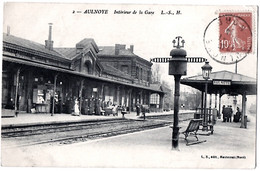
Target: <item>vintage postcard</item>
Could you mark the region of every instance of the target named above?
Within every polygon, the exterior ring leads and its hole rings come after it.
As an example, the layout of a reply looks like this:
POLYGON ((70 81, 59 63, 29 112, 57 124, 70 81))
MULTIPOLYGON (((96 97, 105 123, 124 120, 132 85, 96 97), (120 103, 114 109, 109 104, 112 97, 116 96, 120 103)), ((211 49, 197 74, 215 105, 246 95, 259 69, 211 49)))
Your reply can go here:
POLYGON ((257 5, 200 5, 103 3, 23 2, 4 2, 3 7, 3 26, 1 66, 1 167, 52 167, 119 168, 230 169, 251 169, 256 167, 257 97, 259 9, 257 5))

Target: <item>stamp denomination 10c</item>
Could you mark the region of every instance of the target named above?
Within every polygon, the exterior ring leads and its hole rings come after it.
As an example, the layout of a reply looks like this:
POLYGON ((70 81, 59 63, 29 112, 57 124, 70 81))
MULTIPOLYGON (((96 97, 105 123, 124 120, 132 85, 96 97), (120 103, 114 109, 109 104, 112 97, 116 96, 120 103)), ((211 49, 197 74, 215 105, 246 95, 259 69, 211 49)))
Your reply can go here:
POLYGON ((203 37, 205 49, 211 58, 216 61, 223 64, 233 64, 240 61, 245 58, 248 54, 252 52, 252 46, 253 42, 252 35, 252 12, 220 12, 217 18, 213 19, 207 26, 204 32, 204 37, 203 37))
POLYGON ((219 16, 219 49, 221 53, 230 52, 246 52, 250 53, 252 50, 252 36, 251 32, 252 24, 252 14, 250 13, 220 13, 219 16))

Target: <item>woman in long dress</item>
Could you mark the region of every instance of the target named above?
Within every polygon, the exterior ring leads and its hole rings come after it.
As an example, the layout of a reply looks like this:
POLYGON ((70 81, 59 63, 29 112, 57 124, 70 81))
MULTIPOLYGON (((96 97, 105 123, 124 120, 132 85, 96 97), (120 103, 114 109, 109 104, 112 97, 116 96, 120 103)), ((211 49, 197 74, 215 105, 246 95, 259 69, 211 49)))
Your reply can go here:
POLYGON ((78 100, 76 98, 74 108, 74 113, 75 115, 79 115, 79 109, 78 100))

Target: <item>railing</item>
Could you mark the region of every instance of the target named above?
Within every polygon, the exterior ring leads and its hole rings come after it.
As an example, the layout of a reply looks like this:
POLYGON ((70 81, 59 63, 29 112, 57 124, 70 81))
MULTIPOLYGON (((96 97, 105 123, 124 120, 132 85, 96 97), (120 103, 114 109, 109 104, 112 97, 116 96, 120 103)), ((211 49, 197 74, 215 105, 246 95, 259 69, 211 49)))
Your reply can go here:
MULTIPOLYGON (((214 125, 216 121, 216 117, 213 110, 217 110, 216 109, 210 108, 206 108, 206 118, 208 122, 209 123, 213 123, 214 125)), ((205 112, 204 108, 196 108, 196 110, 194 114, 194 119, 203 119, 204 121, 204 112, 205 112)))

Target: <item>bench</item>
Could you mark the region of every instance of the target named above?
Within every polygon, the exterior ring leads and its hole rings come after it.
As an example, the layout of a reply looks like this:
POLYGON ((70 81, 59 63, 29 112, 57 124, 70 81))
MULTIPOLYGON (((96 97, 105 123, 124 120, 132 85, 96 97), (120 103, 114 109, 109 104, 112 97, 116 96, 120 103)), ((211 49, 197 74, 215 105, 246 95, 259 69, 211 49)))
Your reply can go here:
POLYGON ((185 144, 188 145, 196 144, 199 143, 204 142, 207 140, 203 141, 199 141, 198 137, 197 136, 197 132, 199 129, 199 127, 202 121, 202 119, 194 119, 190 120, 190 121, 185 131, 184 131, 181 133, 185 135, 185 139, 187 143, 185 144), (193 134, 197 140, 196 142, 190 143, 189 144, 187 137, 191 134, 193 134))

